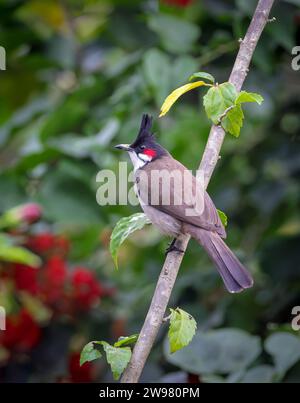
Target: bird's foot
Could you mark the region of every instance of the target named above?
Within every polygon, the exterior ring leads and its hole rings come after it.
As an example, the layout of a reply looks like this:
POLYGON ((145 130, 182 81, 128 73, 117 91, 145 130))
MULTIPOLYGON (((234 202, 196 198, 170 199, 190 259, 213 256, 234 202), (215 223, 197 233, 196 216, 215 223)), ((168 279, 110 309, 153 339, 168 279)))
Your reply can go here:
POLYGON ((170 244, 166 249, 165 254, 166 255, 170 252, 184 253, 184 251, 179 248, 175 245, 177 239, 175 237, 170 244))

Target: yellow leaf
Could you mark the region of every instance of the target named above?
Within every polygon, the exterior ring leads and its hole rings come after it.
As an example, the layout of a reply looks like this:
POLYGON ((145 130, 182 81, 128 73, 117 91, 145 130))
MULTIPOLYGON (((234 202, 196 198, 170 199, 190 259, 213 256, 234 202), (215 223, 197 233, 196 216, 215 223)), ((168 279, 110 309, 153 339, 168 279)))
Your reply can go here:
POLYGON ((48 28, 50 28, 57 31, 62 30, 66 27, 67 22, 66 21, 64 9, 58 1, 48 0, 31 0, 26 2, 18 9, 17 14, 20 18, 26 22, 31 23, 35 27, 39 27, 44 25, 48 28))
POLYGON ((180 96, 189 91, 197 87, 202 86, 211 86, 211 84, 208 84, 203 81, 198 81, 190 83, 189 83, 177 88, 170 94, 168 96, 165 100, 161 108, 161 112, 159 116, 160 117, 164 116, 170 109, 180 96))

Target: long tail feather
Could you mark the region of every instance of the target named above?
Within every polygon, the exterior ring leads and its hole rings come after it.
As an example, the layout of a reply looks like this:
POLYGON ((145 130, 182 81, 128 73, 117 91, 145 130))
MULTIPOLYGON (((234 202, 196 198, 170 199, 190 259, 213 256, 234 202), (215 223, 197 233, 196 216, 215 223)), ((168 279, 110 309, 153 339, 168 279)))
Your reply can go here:
POLYGON ((201 229, 194 226, 189 226, 188 231, 192 237, 196 239, 203 247, 205 249, 209 256, 216 266, 223 280, 225 285, 229 292, 234 293, 240 292, 253 286, 253 279, 251 275, 217 233, 212 232, 201 229))

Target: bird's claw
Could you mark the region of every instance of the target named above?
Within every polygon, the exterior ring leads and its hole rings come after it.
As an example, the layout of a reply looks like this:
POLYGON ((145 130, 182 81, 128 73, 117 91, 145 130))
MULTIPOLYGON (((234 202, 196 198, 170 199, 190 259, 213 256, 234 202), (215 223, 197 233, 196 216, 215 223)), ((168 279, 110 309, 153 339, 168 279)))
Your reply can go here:
POLYGON ((166 255, 171 252, 184 253, 184 251, 176 246, 175 244, 176 242, 176 238, 175 238, 166 249, 165 254, 166 255))

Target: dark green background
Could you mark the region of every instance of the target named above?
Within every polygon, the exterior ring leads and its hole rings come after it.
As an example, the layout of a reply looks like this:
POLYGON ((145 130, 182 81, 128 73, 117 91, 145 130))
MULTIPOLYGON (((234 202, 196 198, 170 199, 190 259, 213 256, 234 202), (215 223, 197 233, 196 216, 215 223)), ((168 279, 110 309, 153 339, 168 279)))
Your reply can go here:
MULTIPOLYGON (((115 271, 108 249, 108 236, 119 218, 140 211, 140 207, 122 206, 98 206, 96 202, 96 173, 102 169, 118 170, 118 162, 126 157, 113 150, 113 145, 121 142, 128 143, 135 138, 142 113, 153 114, 158 139, 173 155, 191 169, 197 169, 211 126, 202 108, 203 89, 197 89, 183 97, 165 118, 157 119, 161 103, 171 90, 187 82, 189 75, 196 71, 209 71, 220 82, 227 81, 238 49, 238 39, 244 35, 256 3, 252 0, 220 1, 194 1, 190 7, 170 7, 151 0, 139 1, 104 0, 26 1, 0 1, 0 44, 7 50, 7 70, 0 73, 0 211, 27 201, 38 201, 44 208, 44 221, 40 226, 68 235, 72 240, 71 262, 87 265, 95 270, 101 279, 117 288, 116 298, 86 320, 79 332, 87 340, 113 340, 113 325, 121 322, 126 335, 138 332, 143 322, 164 257, 167 240, 149 227, 135 234, 122 246, 119 259, 120 271, 115 271)), ((271 13, 277 20, 267 26, 257 47, 244 89, 262 94, 265 100, 262 106, 250 105, 245 106, 245 121, 239 140, 227 135, 209 189, 216 205, 228 215, 228 243, 252 271, 255 281, 254 288, 237 296, 226 293, 219 277, 204 253, 194 241, 190 243, 170 303, 171 308, 178 306, 195 316, 200 331, 218 328, 240 328, 263 341, 273 333, 284 331, 294 336, 289 344, 289 334, 278 334, 277 355, 289 348, 296 361, 300 359, 299 332, 291 330, 292 308, 300 303, 300 214, 300 122, 299 105, 300 71, 291 70, 292 48, 299 42, 300 6, 299 0, 277 1, 271 13)), ((243 366, 224 369, 215 356, 225 343, 223 335, 210 350, 202 339, 205 358, 198 351, 200 342, 181 352, 188 364, 181 369, 180 362, 172 366, 163 353, 163 341, 167 329, 165 324, 144 372, 144 381, 185 379, 184 371, 177 373, 177 378, 169 373, 187 370, 193 358, 197 361, 192 368, 203 380, 214 381, 213 375, 230 375, 233 383, 245 379, 244 367, 260 366, 258 380, 300 381, 300 362, 278 376, 273 374, 274 360, 265 350, 243 366)), ((251 351, 252 340, 236 335, 231 347, 226 348, 225 362, 239 361, 239 352, 251 351)), ((100 381, 111 379, 106 366, 96 380, 100 381)), ((28 373, 29 378, 39 379, 39 373, 28 373)))

